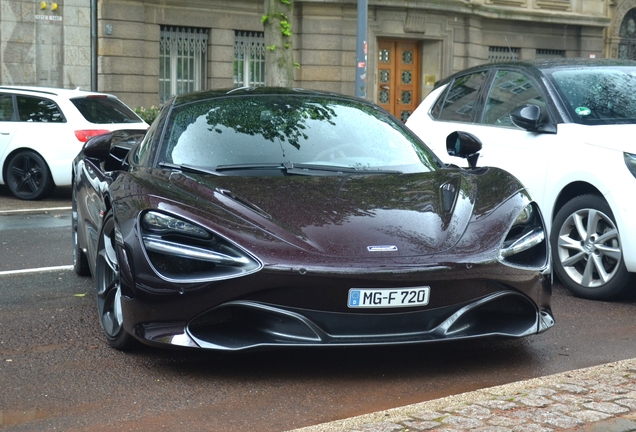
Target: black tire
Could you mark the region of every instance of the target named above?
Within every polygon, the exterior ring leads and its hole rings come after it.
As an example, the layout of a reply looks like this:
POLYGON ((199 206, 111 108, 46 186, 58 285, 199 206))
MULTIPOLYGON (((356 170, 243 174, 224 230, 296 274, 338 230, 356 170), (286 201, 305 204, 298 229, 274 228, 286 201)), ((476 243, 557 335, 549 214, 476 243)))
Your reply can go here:
POLYGON ((38 200, 44 198, 50 194, 55 186, 48 166, 42 157, 36 153, 28 150, 24 150, 13 155, 8 162, 6 171, 5 182, 13 195, 20 199, 27 200, 38 200))
POLYGON ((105 215, 102 231, 99 236, 95 273, 97 292, 97 299, 98 313, 104 334, 110 345, 114 348, 124 351, 131 349, 136 345, 136 341, 124 328, 124 321, 121 306, 121 291, 119 267, 115 236, 115 222, 111 211, 105 215))
POLYGON ((78 239, 78 217, 75 186, 73 184, 72 195, 72 236, 73 258, 73 265, 75 273, 81 276, 90 276, 91 274, 87 256, 81 248, 78 239))
POLYGON ((581 195, 570 200, 557 213, 552 226, 550 238, 555 272, 560 281, 575 295, 584 298, 597 300, 618 298, 631 288, 631 281, 633 277, 625 268, 621 242, 613 214, 608 204, 602 197, 595 195, 581 195))

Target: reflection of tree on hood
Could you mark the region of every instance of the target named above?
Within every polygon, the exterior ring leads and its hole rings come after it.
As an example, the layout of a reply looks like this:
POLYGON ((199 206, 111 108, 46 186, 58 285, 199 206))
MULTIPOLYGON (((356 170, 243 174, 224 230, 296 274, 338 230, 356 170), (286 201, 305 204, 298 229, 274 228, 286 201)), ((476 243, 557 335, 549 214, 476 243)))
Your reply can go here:
POLYGON ((601 117, 616 119, 632 119, 636 118, 636 101, 633 96, 636 92, 636 77, 627 74, 619 73, 604 75, 590 88, 585 97, 584 104, 591 109, 593 113, 601 117))

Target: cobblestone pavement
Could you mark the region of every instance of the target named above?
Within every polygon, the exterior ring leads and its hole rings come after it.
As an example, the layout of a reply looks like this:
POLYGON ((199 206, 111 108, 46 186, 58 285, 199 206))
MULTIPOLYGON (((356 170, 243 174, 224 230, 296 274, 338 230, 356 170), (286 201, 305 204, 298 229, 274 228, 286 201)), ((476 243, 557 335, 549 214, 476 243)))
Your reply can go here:
POLYGON ((292 432, 401 432, 426 431, 455 432, 540 432, 563 431, 592 432, 623 432, 636 431, 636 359, 632 359, 511 384, 494 387, 444 398, 319 425, 298 429, 292 432))

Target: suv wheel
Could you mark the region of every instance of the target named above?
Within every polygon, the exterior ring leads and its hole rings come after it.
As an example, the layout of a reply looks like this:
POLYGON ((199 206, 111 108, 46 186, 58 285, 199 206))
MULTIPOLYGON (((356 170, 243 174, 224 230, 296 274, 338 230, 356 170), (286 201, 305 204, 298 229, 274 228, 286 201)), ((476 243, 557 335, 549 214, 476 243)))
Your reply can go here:
POLYGON ((6 183, 13 195, 20 199, 27 200, 36 200, 44 198, 53 190, 54 184, 49 168, 43 158, 37 154, 31 151, 20 151, 11 157, 8 163, 6 174, 6 183))
POLYGON ((582 195, 572 199, 559 210, 554 220, 550 235, 554 267, 557 276, 568 289, 577 296, 590 299, 605 299, 614 298, 624 293, 630 286, 631 275, 626 270, 622 256, 621 241, 612 211, 604 199, 596 195, 582 195))

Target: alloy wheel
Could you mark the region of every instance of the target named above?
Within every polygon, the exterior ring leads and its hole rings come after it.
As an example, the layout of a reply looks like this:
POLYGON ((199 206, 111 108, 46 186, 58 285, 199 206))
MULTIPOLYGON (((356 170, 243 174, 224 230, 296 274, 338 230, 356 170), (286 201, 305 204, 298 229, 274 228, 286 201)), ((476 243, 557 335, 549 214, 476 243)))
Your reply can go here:
POLYGON ((123 330, 123 318, 121 306, 121 289, 119 267, 115 246, 115 225, 112 216, 108 216, 105 220, 99 244, 96 266, 97 292, 98 311, 104 332, 109 340, 117 338, 123 330))
POLYGON ((593 288, 601 286, 611 281, 618 272, 622 256, 619 233, 612 219, 604 213, 594 208, 585 208, 572 213, 561 226, 559 231, 556 254, 564 270, 573 281, 585 288, 593 288))
POLYGON ((45 197, 52 189, 53 183, 47 166, 43 159, 38 155, 30 151, 23 151, 12 157, 7 168, 7 184, 12 193, 18 198, 26 200, 35 200, 45 197))

